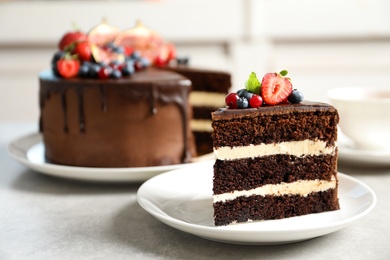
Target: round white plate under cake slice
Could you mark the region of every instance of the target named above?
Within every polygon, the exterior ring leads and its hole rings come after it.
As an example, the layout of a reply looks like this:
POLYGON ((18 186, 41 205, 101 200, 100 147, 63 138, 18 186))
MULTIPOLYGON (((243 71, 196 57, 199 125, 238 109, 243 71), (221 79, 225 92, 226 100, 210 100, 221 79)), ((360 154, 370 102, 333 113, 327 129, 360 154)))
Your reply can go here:
POLYGON ((376 203, 376 195, 367 185, 345 174, 339 173, 339 188, 340 210, 278 220, 259 221, 218 227, 214 225, 213 215, 212 182, 214 161, 208 161, 189 165, 180 169, 158 175, 148 180, 139 188, 137 196, 139 204, 148 212, 162 222, 177 229, 203 238, 227 243, 240 244, 255 244, 259 245, 291 243, 318 237, 340 230, 365 215, 373 209, 376 203))

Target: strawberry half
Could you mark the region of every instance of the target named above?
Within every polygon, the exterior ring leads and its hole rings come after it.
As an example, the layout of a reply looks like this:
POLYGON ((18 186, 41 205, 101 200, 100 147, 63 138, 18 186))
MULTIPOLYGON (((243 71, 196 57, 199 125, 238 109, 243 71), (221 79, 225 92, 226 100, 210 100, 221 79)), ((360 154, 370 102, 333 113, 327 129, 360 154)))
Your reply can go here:
POLYGON ((59 59, 56 64, 57 66, 58 73, 64 78, 71 78, 77 76, 79 71, 80 65, 80 64, 79 60, 75 59, 71 56, 69 55, 65 55, 65 56, 59 59))
POLYGON ((289 79, 284 77, 278 73, 266 73, 262 80, 261 89, 261 95, 265 103, 269 105, 275 105, 280 103, 287 99, 287 97, 291 94, 292 90, 292 84, 289 79))

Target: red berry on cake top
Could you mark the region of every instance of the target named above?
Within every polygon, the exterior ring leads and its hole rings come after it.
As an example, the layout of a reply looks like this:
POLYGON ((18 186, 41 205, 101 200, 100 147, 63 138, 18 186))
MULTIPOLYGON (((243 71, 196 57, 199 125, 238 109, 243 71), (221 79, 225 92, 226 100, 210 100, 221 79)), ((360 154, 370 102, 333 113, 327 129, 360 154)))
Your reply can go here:
POLYGON ((263 100, 261 96, 259 95, 254 94, 250 100, 249 101, 250 107, 255 108, 261 107, 263 103, 263 100))
POLYGON ((237 108, 237 100, 240 98, 238 94, 234 93, 230 93, 226 96, 225 101, 226 105, 230 108, 233 109, 237 108))

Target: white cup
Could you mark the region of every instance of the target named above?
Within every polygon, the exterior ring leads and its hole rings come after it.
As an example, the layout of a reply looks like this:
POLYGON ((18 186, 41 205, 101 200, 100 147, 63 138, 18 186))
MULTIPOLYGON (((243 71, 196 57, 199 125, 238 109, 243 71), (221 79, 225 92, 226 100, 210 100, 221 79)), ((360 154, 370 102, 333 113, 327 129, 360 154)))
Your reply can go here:
POLYGON ((353 141, 357 148, 369 150, 390 150, 390 85, 388 88, 370 87, 350 87, 338 88, 329 90, 327 94, 331 103, 338 110, 340 117, 340 121, 339 125, 342 133, 348 137, 353 141))

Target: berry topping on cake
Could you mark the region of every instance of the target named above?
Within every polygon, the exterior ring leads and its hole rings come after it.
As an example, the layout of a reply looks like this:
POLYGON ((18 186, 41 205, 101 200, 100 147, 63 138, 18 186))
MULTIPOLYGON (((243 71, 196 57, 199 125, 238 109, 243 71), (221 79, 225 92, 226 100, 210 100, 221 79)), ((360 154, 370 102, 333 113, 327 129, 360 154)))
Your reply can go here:
MULTIPOLYGON (((117 79, 123 77, 131 76, 136 71, 140 71, 152 65, 152 60, 145 56, 143 52, 144 46, 140 49, 137 43, 131 44, 127 41, 121 42, 118 38, 124 40, 123 33, 119 29, 107 24, 104 19, 103 22, 92 29, 88 35, 79 30, 66 33, 61 39, 58 45, 59 50, 53 55, 51 65, 53 73, 57 76, 65 78, 71 78, 77 76, 84 78, 96 78, 103 79, 110 78, 117 79), (62 59, 60 66, 57 62, 62 59)), ((149 46, 159 58, 158 64, 153 65, 164 66, 175 57, 175 47, 171 44, 163 44, 161 48, 150 42, 151 38, 145 36, 157 37, 156 33, 149 31, 146 27, 141 29, 137 28, 136 33, 137 37, 135 38, 138 42, 138 36, 142 35, 142 41, 152 45, 149 46)))
POLYGON ((271 105, 275 105, 280 103, 286 99, 290 95, 292 91, 292 85, 290 79, 286 78, 278 73, 268 73, 262 78, 261 89, 261 94, 263 99, 266 104, 271 105))
POLYGON ((82 42, 77 42, 74 48, 73 53, 78 55, 79 59, 82 61, 90 61, 92 57, 91 55, 92 55, 90 43, 87 41, 80 41, 82 42))
MULTIPOLYGON (((99 72, 103 66, 112 66, 113 72, 110 78, 118 78, 130 76, 136 71, 142 70, 150 66, 155 66, 157 67, 166 66, 172 61, 176 61, 176 49, 174 45, 166 41, 157 33, 148 28, 139 22, 131 29, 121 31, 121 30, 108 24, 104 18, 101 23, 91 29, 87 34, 78 29, 67 33, 62 37, 58 44, 58 48, 60 52, 56 53, 56 58, 53 57, 52 64, 52 70, 55 75, 61 77, 66 77, 58 72, 57 65, 57 61, 66 54, 75 55, 75 59, 79 60, 80 70, 77 74, 72 73, 73 77, 77 75, 84 78, 105 78, 99 76, 99 72)), ((186 65, 188 62, 188 57, 183 63, 176 62, 180 65, 186 65)))
POLYGON ((237 95, 238 93, 239 97, 243 97, 247 99, 248 100, 250 100, 254 94, 255 93, 250 92, 245 89, 241 89, 237 91, 237 95))
POLYGON ((261 107, 263 104, 263 100, 261 96, 259 95, 253 94, 253 96, 249 99, 249 103, 250 107, 255 108, 261 107))
POLYGON ((278 73, 266 73, 262 79, 261 84, 254 72, 251 73, 248 79, 245 83, 245 89, 241 89, 234 93, 229 93, 225 99, 226 104, 230 109, 257 108, 267 105, 270 106, 287 103, 292 103, 294 104, 302 102, 304 98, 302 92, 292 88, 292 84, 290 78, 286 77, 288 70, 283 70, 278 73))
POLYGON ((65 56, 60 58, 56 63, 56 68, 59 74, 60 75, 65 78, 71 78, 76 76, 79 72, 80 64, 79 60, 75 59, 74 56, 66 55, 65 56))
POLYGON ((106 67, 101 67, 98 73, 98 77, 101 79, 108 79, 110 76, 112 72, 112 68, 108 66, 106 67))
POLYGON ((240 98, 238 94, 236 93, 230 93, 226 96, 225 101, 226 105, 230 108, 233 109, 237 108, 237 102, 240 98))
POLYGON ((304 97, 303 93, 295 89, 294 89, 290 95, 288 97, 288 101, 291 103, 296 104, 294 103, 299 103, 303 101, 304 97))
POLYGON ((70 45, 79 42, 86 41, 88 40, 88 36, 84 33, 78 30, 77 31, 67 32, 61 39, 58 45, 58 48, 63 51, 70 47, 70 45))
POLYGON ((248 108, 249 104, 248 99, 244 97, 241 97, 237 100, 236 105, 237 103, 237 108, 241 109, 246 108, 248 108))

